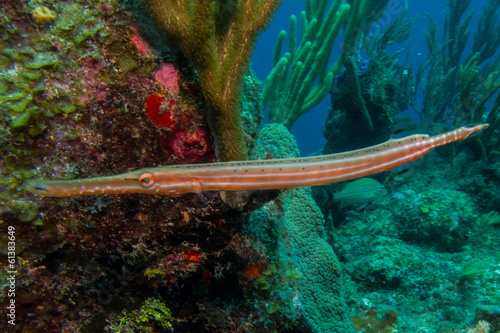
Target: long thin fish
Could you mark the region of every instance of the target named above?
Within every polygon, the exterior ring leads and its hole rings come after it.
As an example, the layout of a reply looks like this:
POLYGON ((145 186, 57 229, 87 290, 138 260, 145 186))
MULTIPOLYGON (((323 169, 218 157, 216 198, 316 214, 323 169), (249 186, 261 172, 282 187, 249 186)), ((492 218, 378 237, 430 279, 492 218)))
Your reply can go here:
POLYGON ((178 165, 141 169, 126 173, 112 176, 73 180, 32 180, 25 183, 24 189, 39 195, 58 197, 91 195, 139 193, 144 194, 162 194, 170 196, 177 196, 187 193, 198 193, 206 191, 244 191, 278 189, 306 186, 313 186, 348 180, 390 170, 419 158, 430 152, 433 148, 464 139, 486 128, 488 124, 466 126, 432 137, 428 135, 413 135, 399 139, 393 139, 381 144, 366 148, 342 153, 304 158, 212 163, 208 164, 178 165))

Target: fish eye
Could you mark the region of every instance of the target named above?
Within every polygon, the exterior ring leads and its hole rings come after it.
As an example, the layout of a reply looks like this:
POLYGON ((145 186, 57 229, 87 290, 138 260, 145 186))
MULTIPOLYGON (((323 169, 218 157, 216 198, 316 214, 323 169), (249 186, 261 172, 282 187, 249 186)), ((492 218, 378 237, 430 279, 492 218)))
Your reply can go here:
POLYGON ((143 173, 139 178, 139 180, 141 184, 141 186, 146 188, 151 187, 154 183, 154 177, 152 174, 148 173, 143 173))

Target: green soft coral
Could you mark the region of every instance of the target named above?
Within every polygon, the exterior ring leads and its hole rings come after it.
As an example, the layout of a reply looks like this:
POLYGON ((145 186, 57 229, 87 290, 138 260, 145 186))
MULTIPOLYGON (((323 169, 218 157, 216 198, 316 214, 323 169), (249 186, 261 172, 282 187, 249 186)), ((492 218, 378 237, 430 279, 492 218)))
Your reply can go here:
POLYGON ((318 0, 316 4, 310 7, 318 10, 301 12, 302 38, 297 48, 296 43, 297 19, 293 14, 290 19, 289 51, 280 58, 286 32, 281 30, 274 53, 273 69, 264 83, 263 98, 265 105, 269 106, 269 113, 270 121, 284 124, 289 130, 299 117, 314 107, 327 95, 335 75, 339 72, 340 68, 328 70, 328 62, 333 46, 342 26, 346 22, 351 6, 338 0, 333 3, 324 17, 326 1, 318 0))
POLYGON ((269 106, 269 117, 271 122, 283 123, 289 130, 299 117, 315 107, 328 93, 335 76, 345 67, 349 88, 353 102, 368 123, 370 128, 373 128, 373 122, 362 96, 356 59, 364 36, 374 19, 373 13, 382 12, 388 0, 357 0, 347 1, 335 0, 327 11, 327 0, 306 0, 306 11, 301 11, 301 39, 297 45, 296 35, 297 31, 297 18, 292 14, 290 21, 289 46, 290 50, 281 57, 286 32, 281 30, 273 57, 273 67, 264 84, 263 98, 265 106, 269 106), (342 54, 330 68, 329 62, 335 41, 344 26, 344 33, 342 47, 342 54))

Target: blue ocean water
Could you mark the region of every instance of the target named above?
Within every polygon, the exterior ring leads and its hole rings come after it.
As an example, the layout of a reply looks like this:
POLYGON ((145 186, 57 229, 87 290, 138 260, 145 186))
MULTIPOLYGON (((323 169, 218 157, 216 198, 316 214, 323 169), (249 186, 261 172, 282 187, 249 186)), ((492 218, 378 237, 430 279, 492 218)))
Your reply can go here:
MULTIPOLYGON (((375 29, 376 24, 382 31, 390 24, 407 9, 406 18, 417 16, 411 30, 410 47, 407 41, 401 45, 392 45, 392 52, 402 48, 406 49, 399 57, 402 63, 409 52, 411 62, 416 69, 427 57, 427 50, 424 32, 427 26, 425 18, 427 12, 438 25, 441 32, 444 28, 445 13, 447 6, 447 2, 443 0, 438 1, 428 0, 419 1, 413 0, 391 0, 386 7, 382 16, 373 26, 371 30, 375 29)), ((264 80, 272 69, 272 55, 278 35, 281 30, 289 31, 290 16, 294 15, 300 18, 300 13, 305 7, 305 1, 284 0, 274 19, 267 29, 260 37, 255 48, 252 59, 252 68, 260 80, 264 80)), ((312 110, 300 117, 292 129, 292 133, 296 138, 302 156, 307 156, 323 148, 326 141, 323 135, 323 127, 330 104, 330 94, 312 110)), ((484 1, 478 0, 472 0, 467 12, 475 11, 469 26, 473 37, 477 27, 479 13, 483 10, 484 1)), ((332 63, 339 57, 341 50, 340 42, 342 41, 342 36, 338 36, 337 40, 330 59, 332 63)), ((413 109, 407 109, 408 115, 414 119, 418 118, 413 109)), ((464 55, 468 55, 472 42, 472 38, 470 38, 464 55)), ((288 42, 286 38, 284 52, 288 51, 288 42)))

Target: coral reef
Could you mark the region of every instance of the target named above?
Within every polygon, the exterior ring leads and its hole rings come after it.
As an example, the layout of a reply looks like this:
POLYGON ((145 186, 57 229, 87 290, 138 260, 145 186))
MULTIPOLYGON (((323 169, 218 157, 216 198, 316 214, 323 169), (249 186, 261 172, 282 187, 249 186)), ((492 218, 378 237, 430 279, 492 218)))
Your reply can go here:
POLYGON ((250 71, 250 73, 243 76, 243 85, 241 101, 241 116, 245 142, 246 146, 250 149, 253 149, 263 118, 262 92, 260 81, 256 77, 254 73, 250 71))
POLYGON ((396 330, 398 322, 397 314, 392 310, 386 311, 383 318, 379 319, 376 311, 376 307, 372 307, 360 316, 355 316, 350 319, 354 326, 357 331, 363 330, 367 333, 392 333, 396 330))
POLYGON ((356 60, 359 56, 361 44, 371 25, 389 1, 385 0, 368 1, 364 0, 346 1, 335 0, 326 12, 328 1, 324 0, 307 0, 306 5, 306 10, 301 13, 301 41, 297 44, 297 20, 294 14, 290 18, 289 47, 290 51, 282 55, 282 49, 286 34, 284 30, 280 32, 273 56, 273 68, 264 83, 263 96, 264 104, 269 106, 270 121, 281 123, 290 129, 299 117, 313 108, 327 95, 335 75, 339 73, 344 65, 348 74, 347 80, 354 106, 353 111, 365 119, 370 129, 374 128, 372 117, 364 104, 359 83, 356 60), (335 41, 342 27, 344 27, 341 55, 330 68, 329 62, 335 41))
POLYGON ((187 1, 182 2, 167 0, 148 0, 147 2, 158 23, 177 44, 187 58, 195 68, 199 76, 202 90, 205 96, 212 106, 212 122, 211 126, 216 136, 221 160, 244 160, 248 159, 240 117, 241 104, 242 76, 247 73, 250 58, 258 33, 265 28, 274 12, 279 6, 281 0, 252 1, 248 0, 236 2, 233 6, 224 1, 217 0, 187 1))
POLYGON ((137 331, 144 332, 151 332, 153 327, 150 325, 155 324, 165 330, 172 331, 173 327, 171 322, 176 320, 172 318, 171 311, 160 301, 149 297, 143 304, 140 309, 129 312, 125 310, 115 321, 117 322, 110 325, 104 331, 113 332, 133 332, 137 331))
POLYGON ((365 106, 372 118, 373 128, 371 128, 367 122, 362 120, 360 114, 355 110, 356 106, 352 102, 352 90, 347 83, 346 77, 347 73, 337 76, 331 88, 331 96, 332 106, 329 110, 323 131, 325 137, 327 141, 323 150, 324 154, 334 153, 353 150, 377 144, 388 140, 391 136, 396 122, 397 98, 397 79, 392 71, 383 65, 373 61, 366 60, 358 62, 360 87, 361 93, 365 106))
MULTIPOLYGON (((271 124, 258 131, 262 116, 261 92, 255 77, 247 69, 249 54, 258 30, 264 28, 278 2, 238 1, 233 8, 230 1, 216 1, 182 2, 197 10, 209 9, 210 22, 175 21, 180 24, 206 26, 198 31, 215 33, 202 46, 214 51, 221 41, 241 40, 226 28, 243 24, 242 7, 259 12, 258 4, 267 7, 251 25, 240 59, 228 57, 227 63, 211 64, 174 50, 172 38, 155 28, 142 2, 105 0, 75 1, 1 1, 0 114, 0 284, 2 288, 1 308, 10 302, 7 293, 15 287, 16 329, 23 332, 169 331, 192 332, 351 332, 355 329, 385 331, 481 332, 499 329, 500 280, 498 275, 500 231, 500 163, 481 164, 474 145, 464 145, 459 151, 441 150, 411 179, 388 183, 389 194, 374 201, 362 211, 344 210, 341 215, 325 208, 326 222, 307 189, 254 192, 247 206, 231 208, 215 193, 174 197, 132 195, 62 198, 41 198, 22 192, 21 182, 34 177, 69 179, 118 173, 150 166, 215 161, 215 147, 208 124, 212 107, 224 109, 239 119, 231 125, 242 128, 237 144, 249 148, 252 160, 299 156, 295 141, 283 124, 271 124), (215 75, 224 76, 236 62, 235 72, 230 75, 230 97, 221 95, 222 79, 209 88, 206 82, 215 75), (16 235, 15 284, 7 271, 12 229, 16 235), (452 158, 453 164, 444 163, 443 153, 452 158)), ((360 24, 367 1, 351 1, 356 24, 360 24)), ((373 94, 378 104, 387 103, 391 88, 373 94)), ((359 81, 364 81, 363 65, 355 63, 359 81)), ((346 34, 359 41, 358 31, 346 29, 346 34)), ((212 52, 210 62, 222 55, 212 52)), ((10 329, 2 320, 0 330, 10 329)), ((306 22, 314 22, 310 10, 306 22)), ((375 125, 377 113, 369 113, 375 125)), ((466 67, 474 72, 473 60, 466 67)), ((371 97, 363 96, 368 108, 371 97)))
POLYGON ((289 52, 282 56, 282 49, 286 34, 283 29, 280 33, 274 53, 273 68, 264 83, 263 97, 264 105, 269 105, 269 114, 270 122, 283 123, 289 130, 299 117, 317 105, 327 94, 335 73, 328 68, 328 62, 334 43, 341 28, 346 21, 351 8, 350 4, 342 4, 340 0, 333 2, 325 16, 327 1, 321 0, 310 6, 308 12, 302 12, 302 38, 297 48, 297 19, 293 14, 290 18, 289 52), (320 81, 313 89, 316 80, 320 81))
POLYGON ((398 221, 398 227, 399 237, 406 242, 420 244, 421 246, 434 248, 439 251, 454 252, 460 251, 467 242, 467 238, 471 231, 478 217, 474 213, 476 210, 472 203, 471 197, 463 192, 447 189, 449 190, 428 190, 421 193, 414 193, 410 196, 401 199, 399 203, 401 209, 395 212, 395 217, 398 221))
POLYGON ((412 178, 392 185, 389 194, 376 200, 362 211, 349 210, 342 214, 331 214, 335 211, 327 211, 327 230, 334 249, 346 271, 343 281, 347 303, 357 316, 362 316, 375 306, 382 311, 395 310, 399 319, 397 331, 417 332, 422 329, 441 332, 482 332, 484 327, 497 325, 498 306, 500 295, 497 287, 499 278, 494 269, 499 263, 497 245, 500 238, 497 211, 493 211, 490 200, 479 193, 494 193, 500 189, 500 181, 491 176, 492 169, 474 160, 473 154, 468 154, 465 161, 467 168, 446 163, 441 156, 434 153, 412 178))
POLYGON ((415 72, 410 66, 405 79, 407 88, 403 95, 412 107, 419 114, 423 129, 430 131, 436 123, 450 122, 458 123, 489 122, 489 128, 478 137, 479 146, 478 150, 485 161, 500 149, 500 141, 497 133, 500 126, 500 72, 496 58, 500 45, 500 40, 494 31, 500 27, 499 12, 500 6, 493 0, 485 1, 475 29, 470 28, 474 11, 469 8, 471 1, 453 0, 447 3, 446 16, 441 29, 431 16, 427 16, 427 27, 424 31, 429 58, 423 61, 415 72), (418 101, 417 96, 423 95, 423 101, 418 101), (468 43, 472 44, 472 48, 467 48, 468 43))
POLYGON ((310 193, 310 189, 300 188, 291 193, 285 205, 285 223, 292 249, 292 259, 303 277, 300 281, 301 299, 304 309, 306 320, 314 332, 353 332, 347 321, 347 308, 344 302, 344 294, 341 282, 341 267, 332 248, 325 239, 323 224, 324 220, 320 210, 315 204, 310 193))
MULTIPOLYGON (((341 269, 331 246, 327 243, 324 232, 324 221, 323 216, 311 197, 310 188, 301 188, 291 190, 282 194, 272 203, 253 213, 250 219, 250 226, 258 224, 256 233, 267 245, 266 249, 267 257, 274 258, 278 267, 293 267, 300 278, 294 288, 298 288, 299 295, 297 301, 299 305, 294 305, 302 311, 305 322, 310 329, 315 332, 349 332, 353 331, 347 321, 347 309, 343 301, 343 290, 340 283, 341 269), (262 230, 263 226, 267 226, 268 231, 262 230)), ((252 154, 266 158, 289 158, 298 156, 298 150, 293 138, 283 125, 277 124, 265 125, 260 132, 257 145, 252 154)), ((287 282, 286 287, 291 287, 288 281, 282 278, 282 283, 287 282)), ((277 273, 287 276, 282 270, 277 273)))
POLYGON ((50 23, 54 21, 57 17, 57 13, 51 10, 45 6, 37 6, 32 12, 32 16, 35 23, 40 24, 50 23))
MULTIPOLYGON (((64 199, 37 198, 24 193, 20 187, 24 180, 34 177, 69 179, 82 176, 103 175, 150 166, 215 161, 214 146, 207 124, 206 105, 193 71, 181 61, 164 62, 160 56, 166 49, 156 49, 131 21, 131 14, 115 1, 53 2, 49 8, 57 14, 53 21, 36 26, 31 24, 33 7, 30 3, 13 1, 0 4, 7 21, 2 22, 4 46, 0 63, 1 158, 0 239, 2 251, 7 248, 6 228, 13 227, 16 232, 16 328, 22 331, 64 332, 101 332, 105 326, 116 328, 167 329, 170 324, 179 331, 221 330, 238 332, 263 331, 263 324, 257 320, 278 309, 278 305, 265 308, 270 301, 264 273, 269 267, 255 264, 266 262, 264 256, 253 248, 247 236, 240 232, 241 212, 228 209, 216 194, 178 198, 132 196, 128 197, 111 196, 64 199), (262 294, 262 308, 256 308, 245 299, 254 293, 262 294)), ((259 121, 258 91, 250 78, 245 94, 248 122, 259 121)), ((7 256, 2 252, 1 282, 5 286, 7 256)), ((256 136, 256 124, 249 125, 249 143, 256 136)), ((0 303, 3 308, 9 298, 3 297, 0 303)), ((284 319, 282 326, 293 326, 284 319)), ((7 330, 3 320, 0 329, 7 330)))
POLYGON ((180 130, 178 129, 164 135, 160 138, 160 145, 165 153, 171 157, 170 160, 172 163, 181 164, 202 163, 215 162, 214 148, 211 137, 210 131, 205 127, 199 127, 195 129, 194 133, 191 133, 187 130, 180 130))

